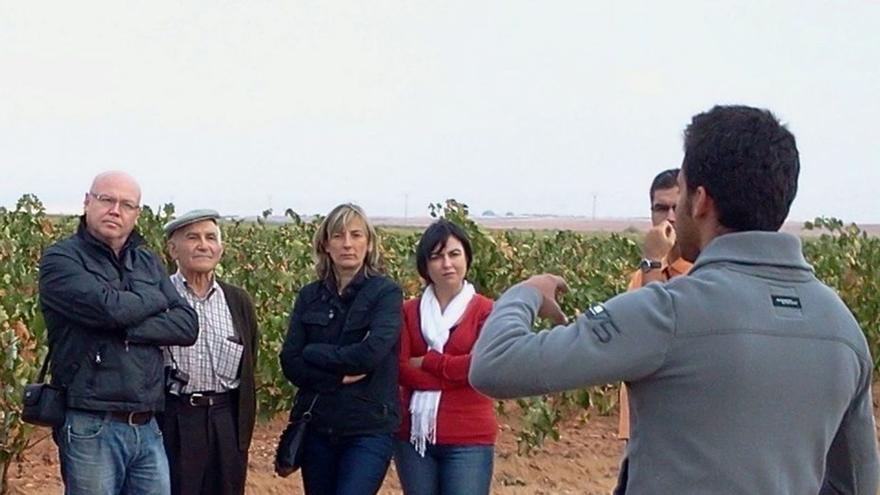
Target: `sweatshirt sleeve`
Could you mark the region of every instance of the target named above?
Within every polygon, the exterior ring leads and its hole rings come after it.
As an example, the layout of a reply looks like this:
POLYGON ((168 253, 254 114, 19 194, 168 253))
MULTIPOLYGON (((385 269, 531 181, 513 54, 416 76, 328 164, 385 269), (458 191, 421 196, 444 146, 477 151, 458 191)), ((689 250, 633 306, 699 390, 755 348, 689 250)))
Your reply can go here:
POLYGON ((649 375, 662 365, 674 334, 674 309, 670 295, 657 283, 641 290, 617 296, 604 304, 595 305, 570 324, 534 333, 532 327, 542 300, 541 294, 534 288, 520 284, 510 289, 499 298, 474 348, 469 377, 471 385, 480 392, 496 398, 507 398, 536 395, 619 381, 631 381, 649 375))

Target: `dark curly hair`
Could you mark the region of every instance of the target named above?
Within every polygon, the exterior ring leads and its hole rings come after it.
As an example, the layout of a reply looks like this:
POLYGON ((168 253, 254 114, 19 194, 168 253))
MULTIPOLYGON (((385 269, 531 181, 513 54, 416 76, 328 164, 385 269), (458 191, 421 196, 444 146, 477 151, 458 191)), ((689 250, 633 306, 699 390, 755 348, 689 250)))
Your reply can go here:
POLYGON ((684 158, 682 169, 689 194, 701 185, 713 199, 722 225, 734 231, 776 231, 781 227, 788 214, 792 202, 796 195, 799 170, 799 156, 794 136, 770 111, 744 106, 716 106, 709 111, 696 115, 684 133, 684 158))

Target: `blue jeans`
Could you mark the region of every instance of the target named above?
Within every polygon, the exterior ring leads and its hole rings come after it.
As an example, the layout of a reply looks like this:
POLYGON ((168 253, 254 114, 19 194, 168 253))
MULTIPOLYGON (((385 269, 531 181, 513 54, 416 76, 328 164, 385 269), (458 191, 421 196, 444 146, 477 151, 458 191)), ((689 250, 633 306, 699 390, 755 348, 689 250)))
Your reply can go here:
POLYGON ((66 495, 104 495, 129 494, 170 495, 169 470, 161 433, 155 418, 143 425, 132 425, 109 418, 106 413, 75 410, 67 410, 64 424, 53 432, 59 448, 62 475, 66 495))
POLYGON ((386 474, 392 454, 392 438, 390 434, 374 435, 338 436, 308 431, 304 443, 302 474, 305 493, 311 495, 358 495, 375 494, 380 489, 386 474))
POLYGON ((494 459, 494 445, 428 445, 424 457, 419 456, 411 442, 395 439, 395 462, 403 490, 405 494, 433 495, 449 494, 462 495, 488 495, 490 491, 494 459))

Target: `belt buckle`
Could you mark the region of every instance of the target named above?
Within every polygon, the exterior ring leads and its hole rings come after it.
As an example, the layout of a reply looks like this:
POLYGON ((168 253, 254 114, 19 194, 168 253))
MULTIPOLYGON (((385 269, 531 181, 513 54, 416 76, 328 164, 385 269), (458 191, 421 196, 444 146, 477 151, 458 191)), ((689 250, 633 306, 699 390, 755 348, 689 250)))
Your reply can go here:
POLYGON ((134 427, 135 426, 139 426, 138 424, 134 422, 135 416, 138 413, 134 411, 130 411, 128 414, 127 420, 127 424, 130 426, 134 427))
POLYGON ((196 392, 196 393, 191 394, 189 398, 189 402, 190 406, 195 407, 199 407, 195 400, 205 397, 204 394, 196 392))

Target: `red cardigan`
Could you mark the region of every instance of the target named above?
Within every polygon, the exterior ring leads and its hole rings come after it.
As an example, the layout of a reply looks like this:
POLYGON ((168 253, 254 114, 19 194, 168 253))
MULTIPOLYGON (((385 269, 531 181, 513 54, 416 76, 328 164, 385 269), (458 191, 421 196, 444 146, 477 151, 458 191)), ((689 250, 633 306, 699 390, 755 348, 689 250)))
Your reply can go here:
POLYGON ((468 384, 468 374, 471 362, 471 350, 492 308, 492 300, 478 294, 473 297, 458 323, 452 330, 442 353, 429 351, 420 329, 419 298, 409 300, 403 306, 403 327, 401 332, 399 361, 402 422, 398 437, 409 441, 411 419, 409 411, 409 401, 414 390, 442 390, 437 421, 437 444, 456 445, 493 445, 497 434, 497 425, 493 400, 479 393, 468 384), (424 356, 421 369, 409 365, 409 358, 424 356))

